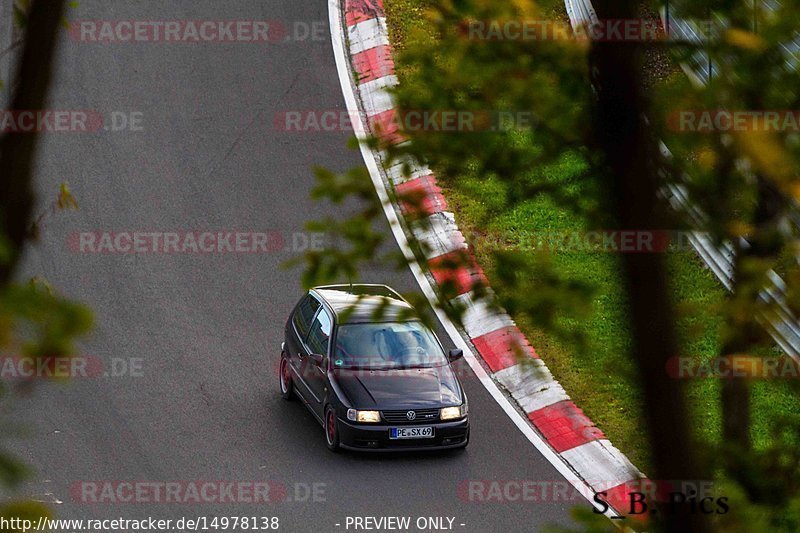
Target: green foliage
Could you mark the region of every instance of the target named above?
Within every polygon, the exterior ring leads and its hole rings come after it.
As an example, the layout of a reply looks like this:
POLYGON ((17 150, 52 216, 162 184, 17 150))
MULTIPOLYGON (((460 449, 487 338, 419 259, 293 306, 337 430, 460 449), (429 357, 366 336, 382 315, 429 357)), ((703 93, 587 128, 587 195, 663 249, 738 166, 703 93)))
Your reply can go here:
POLYGON ((20 523, 27 520, 34 526, 39 523, 41 518, 47 519, 52 518, 52 513, 46 506, 38 502, 24 501, 13 502, 0 506, 0 517, 7 519, 18 519, 14 522, 11 522, 12 527, 1 530, 4 532, 15 533, 24 531, 24 526, 20 523), (13 525, 18 525, 18 527, 13 527, 13 525))
MULTIPOLYGON (((21 232, 7 234, 13 224, 0 228, 0 264, 4 267, 0 287, 0 356, 34 358, 67 358, 75 355, 75 341, 90 332, 94 317, 87 307, 62 297, 43 277, 34 276, 27 282, 16 282, 13 276, 17 260, 26 241, 35 240, 42 230, 44 217, 64 209, 77 209, 79 205, 64 182, 49 210, 30 222, 30 210, 26 208, 13 212, 11 202, 5 202, 3 208, 8 210, 6 214, 19 213, 21 232)), ((3 527, 3 532, 27 529, 20 521, 37 524, 40 519, 52 517, 49 509, 40 503, 29 501, 8 501, 0 505, 0 517, 15 520, 9 528, 3 527)), ((31 474, 30 469, 6 451, 0 441, 0 488, 12 491, 31 474)), ((13 14, 15 27, 23 31, 29 40, 45 39, 44 30, 31 35, 34 24, 29 25, 32 0, 13 0, 13 14)), ((34 386, 35 377, 24 381, 8 383, 0 380, 0 407, 5 415, 18 398, 17 392, 26 392, 34 386)), ((10 174, 9 167, 26 169, 34 150, 8 149, 13 144, 4 142, 3 158, 5 173, 10 174)), ((25 435, 25 431, 0 418, 0 438, 25 435)), ((12 183, 26 191, 34 178, 29 172, 17 172, 12 183)), ((37 10, 40 14, 56 14, 62 11, 49 11, 49 5, 37 10)), ((41 61, 31 69, 21 68, 22 72, 36 68, 50 68, 41 61)), ((21 42, 12 43, 11 48, 1 53, 11 53, 21 42)), ((21 79, 19 84, 24 88, 29 79, 21 79)), ((69 28, 69 22, 63 17, 62 26, 69 28)), ((69 6, 75 8, 78 2, 72 1, 69 6)), ((51 7, 61 10, 61 3, 51 7)), ((6 490, 1 490, 4 496, 10 493, 6 490)), ((43 102, 31 107, 40 108, 43 102)), ((40 87, 46 93, 48 87, 40 87)))
MULTIPOLYGON (((0 355, 35 358, 70 357, 76 353, 75 341, 91 332, 93 321, 93 314, 86 306, 64 298, 42 277, 36 275, 26 283, 11 283, 0 286, 0 355)), ((0 447, 0 486, 15 488, 31 474, 30 469, 0 447)), ((20 502, 0 508, 0 516, 8 517, 49 516, 44 506, 31 502, 20 502)), ((35 377, 26 381, 11 383, 0 381, 0 406, 12 402, 14 389, 22 390, 32 388, 35 377)), ((64 209, 77 209, 77 202, 70 192, 66 184, 62 184, 57 198, 53 203, 52 212, 64 209)), ((8 261, 10 245, 4 235, 0 233, 0 260, 8 261)), ((8 423, 0 418, 0 436, 9 437, 14 433, 8 423)))
POLYGON ((312 197, 318 200, 326 200, 336 204, 341 204, 352 196, 357 198, 363 209, 348 219, 343 221, 329 217, 323 220, 311 221, 305 226, 309 231, 326 233, 334 238, 333 244, 322 249, 309 252, 306 256, 307 268, 302 280, 304 287, 309 288, 315 285, 345 280, 356 282, 360 262, 372 261, 385 239, 385 235, 374 227, 374 221, 380 213, 380 206, 365 169, 354 169, 343 175, 338 175, 322 168, 316 169, 317 185, 312 191, 312 197))
MULTIPOLYGON (((12 284, 0 289, 0 354, 10 353, 15 356, 36 358, 43 357, 69 357, 75 354, 74 340, 88 333, 91 329, 93 320, 91 312, 84 306, 57 296, 47 283, 35 277, 27 285, 12 284)), ((28 476, 30 470, 0 448, 0 485, 15 487, 28 476)), ((0 382, 0 406, 11 400, 7 384, 0 382)), ((33 381, 17 383, 17 387, 32 387, 33 381)), ((3 436, 9 436, 8 428, 1 424, 3 436)))
POLYGON ((18 28, 26 28, 28 20, 29 0, 16 0, 13 4, 13 10, 14 22, 18 28))
POLYGON ((16 486, 26 478, 30 471, 23 465, 6 453, 0 450, 0 481, 3 485, 12 487, 16 486))
MULTIPOLYGON (((500 180, 508 189, 508 200, 512 202, 544 191, 561 196, 560 188, 541 182, 531 182, 530 176, 541 164, 558 159, 569 149, 581 153, 589 125, 584 119, 591 93, 583 47, 571 41, 519 41, 470 39, 465 25, 472 21, 495 20, 535 20, 544 16, 541 8, 530 2, 505 3, 501 2, 466 1, 455 3, 445 2, 431 6, 426 20, 436 38, 414 32, 399 59, 402 65, 413 65, 413 75, 405 76, 396 93, 399 107, 409 110, 454 110, 475 113, 476 117, 496 117, 502 113, 511 118, 511 122, 493 121, 492 127, 471 132, 420 130, 413 131, 414 142, 411 146, 389 150, 397 156, 407 152, 423 161, 434 160, 441 178, 458 177, 467 174, 477 176, 484 180, 500 180), (532 89, 541 86, 558 87, 558 91, 539 91, 532 89), (524 125, 522 118, 531 116, 534 128, 524 125), (538 149, 530 150, 533 143, 538 149)), ((576 200, 565 194, 562 200, 568 202, 576 200)))
MULTIPOLYGON (((312 220, 305 225, 308 231, 326 233, 329 244, 286 263, 287 268, 304 261, 305 267, 301 283, 306 288, 329 283, 359 283, 360 269, 367 265, 393 268, 399 270, 407 268, 409 259, 391 246, 386 246, 388 236, 384 229, 383 207, 365 168, 357 168, 340 175, 318 167, 315 171, 317 182, 310 195, 318 201, 326 201, 353 212, 350 216, 338 218, 330 217, 320 220, 312 220)), ((414 309, 413 313, 430 326, 433 320, 426 298, 416 293, 410 293, 404 295, 414 309)), ((423 258, 426 248, 409 234, 409 243, 417 259, 423 258)), ((393 199, 415 206, 420 199, 409 196, 399 197, 392 195, 393 199)), ((464 311, 448 305, 445 309, 456 321, 464 311)), ((377 306, 375 313, 379 317, 384 310, 377 306)), ((438 290, 453 290, 450 286, 445 285, 438 290)))
MULTIPOLYGON (((411 2, 396 0, 387 3, 393 37, 403 39, 397 61, 401 82, 394 95, 403 111, 467 111, 477 115, 503 112, 535 114, 533 126, 515 123, 478 131, 407 130, 412 143, 393 147, 373 138, 369 143, 384 149, 393 162, 410 157, 431 166, 447 189, 450 206, 466 211, 467 235, 476 241, 479 260, 488 270, 499 300, 527 332, 542 330, 546 353, 570 344, 591 350, 585 357, 601 373, 616 373, 620 378, 610 384, 621 403, 613 403, 613 393, 579 391, 591 400, 612 397, 612 402, 591 402, 584 407, 590 416, 611 421, 610 436, 618 429, 606 412, 620 405, 633 412, 622 417, 639 419, 637 377, 630 364, 620 369, 632 347, 617 337, 629 335, 621 272, 616 258, 564 253, 548 254, 531 247, 540 231, 582 231, 607 228, 615 213, 609 213, 604 155, 594 149, 594 102, 587 56, 592 44, 559 40, 470 40, 465 33, 470 21, 537 20, 559 14, 555 2, 470 0, 411 2), (605 338, 620 358, 597 359, 592 351, 592 340, 605 338)), ((790 307, 800 310, 795 230, 786 218, 797 210, 799 142, 795 131, 688 132, 674 130, 674 116, 682 110, 798 110, 798 58, 788 57, 782 45, 796 37, 798 0, 783 1, 777 16, 761 16, 754 34, 752 3, 682 1, 670 3, 685 18, 725 20, 728 26, 707 43, 639 43, 645 64, 651 53, 667 53, 673 68, 701 48, 709 52, 718 74, 707 87, 693 86, 680 74, 646 81, 648 136, 666 141, 675 157, 656 162, 663 185, 683 183, 693 202, 709 216, 702 220, 677 212, 671 229, 707 231, 716 242, 731 241, 738 249, 735 293, 727 299, 708 271, 699 270, 695 257, 681 252, 669 258, 669 275, 679 313, 674 327, 680 335, 683 353, 708 360, 729 347, 757 356, 775 356, 774 346, 755 316, 777 312, 758 296, 770 269, 778 271, 788 283, 790 307), (741 248, 739 238, 745 236, 753 246, 741 248)), ((798 398, 797 384, 767 380, 745 384, 744 394, 751 398, 753 449, 743 450, 721 438, 721 406, 718 381, 692 382, 688 388, 695 442, 688 442, 713 469, 716 489, 731 498, 731 514, 714 517, 711 527, 727 531, 798 530, 800 432, 792 414, 798 398), (729 471, 731 458, 744 467, 733 477, 729 471)), ((347 237, 357 261, 330 255, 352 276, 381 240, 363 214, 356 231, 347 237)), ((365 190, 341 178, 326 176, 320 178, 325 197, 341 202, 353 192, 374 207, 365 190)), ((610 523, 583 509, 578 517, 586 530, 607 531, 610 523)), ((570 377, 575 370, 556 359, 555 373, 580 388, 591 381, 570 377)), ((310 283, 319 272, 336 275, 335 267, 313 268, 326 259, 311 257, 310 283)), ((642 434, 624 437, 623 442, 643 444, 642 434)), ((345 233, 341 222, 327 221, 324 226, 345 233)), ((634 450, 634 457, 648 458, 646 451, 634 450)), ((645 3, 650 13, 658 10, 657 3, 645 3)))
MULTIPOLYGON (((28 19, 28 15, 30 8, 31 0, 13 0, 13 12, 14 22, 17 27, 23 29, 27 27, 28 19)), ((61 24, 64 29, 69 30, 70 26, 69 20, 65 17, 61 19, 61 24)), ((68 8, 74 9, 79 6, 79 1, 73 0, 67 3, 68 8)))

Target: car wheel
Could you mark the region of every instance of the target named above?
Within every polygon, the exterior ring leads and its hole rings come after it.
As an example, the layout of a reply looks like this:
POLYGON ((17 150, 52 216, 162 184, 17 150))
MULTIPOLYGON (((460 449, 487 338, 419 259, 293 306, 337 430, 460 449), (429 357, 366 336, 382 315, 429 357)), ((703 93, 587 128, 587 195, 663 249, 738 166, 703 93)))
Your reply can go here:
POLYGON ((328 406, 325 412, 325 430, 326 442, 328 449, 334 452, 339 452, 340 446, 337 419, 335 411, 332 407, 328 406))
POLYGON ((279 373, 280 390, 282 398, 286 400, 291 400, 294 387, 290 372, 288 360, 287 358, 282 356, 281 359, 279 373))

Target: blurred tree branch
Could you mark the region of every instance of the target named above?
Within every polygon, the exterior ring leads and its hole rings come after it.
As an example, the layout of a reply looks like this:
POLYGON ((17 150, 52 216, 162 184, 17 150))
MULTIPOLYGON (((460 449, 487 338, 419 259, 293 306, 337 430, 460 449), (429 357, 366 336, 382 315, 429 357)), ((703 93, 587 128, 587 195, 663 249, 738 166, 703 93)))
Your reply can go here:
MULTIPOLYGON (((34 200, 32 180, 32 170, 37 147, 38 133, 32 132, 23 134, 7 133, 0 140, 0 218, 0 228, 5 234, 6 260, 0 263, 0 286, 7 284, 11 279, 22 252, 24 242, 29 238, 34 200)), ((52 73, 59 30, 65 6, 64 0, 37 0, 32 3, 25 28, 24 44, 21 52, 20 65, 11 105, 11 110, 41 110, 45 106, 52 73)))

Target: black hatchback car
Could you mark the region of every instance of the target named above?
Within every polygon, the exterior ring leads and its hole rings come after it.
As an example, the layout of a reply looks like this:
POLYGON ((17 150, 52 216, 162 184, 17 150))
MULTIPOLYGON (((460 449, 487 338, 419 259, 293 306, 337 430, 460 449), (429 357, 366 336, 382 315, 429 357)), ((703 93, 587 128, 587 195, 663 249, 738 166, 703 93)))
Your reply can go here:
POLYGON ((357 450, 418 450, 460 448, 466 447, 469 440, 468 405, 466 395, 450 364, 463 356, 462 350, 451 350, 447 355, 434 333, 417 318, 411 305, 396 292, 385 285, 325 285, 314 288, 300 300, 287 321, 280 363, 280 388, 282 396, 287 400, 296 395, 324 427, 327 446, 334 451, 343 448, 357 450))

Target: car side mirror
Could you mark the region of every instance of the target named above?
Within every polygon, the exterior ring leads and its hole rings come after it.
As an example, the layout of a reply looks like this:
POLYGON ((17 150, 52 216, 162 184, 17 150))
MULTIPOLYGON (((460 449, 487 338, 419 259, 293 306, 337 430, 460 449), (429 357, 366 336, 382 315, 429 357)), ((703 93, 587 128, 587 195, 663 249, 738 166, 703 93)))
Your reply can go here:
POLYGON ((309 358, 316 366, 320 366, 322 363, 324 358, 323 355, 317 354, 311 354, 310 353, 309 358))
POLYGON ((451 349, 449 352, 448 358, 451 363, 463 357, 463 350, 459 349, 451 349))

